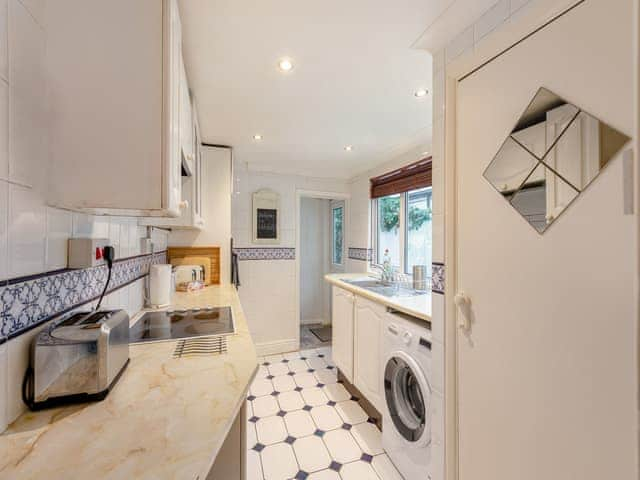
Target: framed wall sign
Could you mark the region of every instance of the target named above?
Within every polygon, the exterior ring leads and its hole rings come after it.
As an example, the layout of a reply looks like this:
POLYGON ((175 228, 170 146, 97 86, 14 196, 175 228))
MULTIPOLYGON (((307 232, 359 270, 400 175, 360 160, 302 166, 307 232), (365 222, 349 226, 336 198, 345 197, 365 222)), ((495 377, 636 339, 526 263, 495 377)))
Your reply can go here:
POLYGON ((280 201, 280 197, 278 193, 267 189, 262 189, 253 193, 253 243, 258 244, 280 244, 280 238, 279 233, 280 217, 279 207, 280 201))

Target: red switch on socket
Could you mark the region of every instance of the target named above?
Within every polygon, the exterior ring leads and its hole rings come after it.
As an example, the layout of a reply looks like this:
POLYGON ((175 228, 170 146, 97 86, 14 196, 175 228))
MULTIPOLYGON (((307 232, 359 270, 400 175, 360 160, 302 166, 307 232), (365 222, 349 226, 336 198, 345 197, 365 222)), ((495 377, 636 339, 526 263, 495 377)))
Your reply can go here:
POLYGON ((103 249, 99 247, 96 247, 96 251, 95 256, 96 260, 99 260, 103 258, 103 249))

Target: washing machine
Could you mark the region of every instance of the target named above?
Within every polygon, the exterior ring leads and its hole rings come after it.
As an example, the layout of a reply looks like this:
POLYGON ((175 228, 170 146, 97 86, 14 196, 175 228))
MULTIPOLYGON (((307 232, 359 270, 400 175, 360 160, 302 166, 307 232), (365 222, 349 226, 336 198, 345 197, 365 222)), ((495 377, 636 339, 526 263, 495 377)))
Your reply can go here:
POLYGON ((388 312, 384 321, 383 348, 383 384, 384 398, 382 439, 384 448, 391 460, 405 480, 424 480, 430 478, 431 444, 431 424, 430 409, 432 392, 430 383, 432 359, 431 350, 431 333, 429 324, 397 312, 388 312))

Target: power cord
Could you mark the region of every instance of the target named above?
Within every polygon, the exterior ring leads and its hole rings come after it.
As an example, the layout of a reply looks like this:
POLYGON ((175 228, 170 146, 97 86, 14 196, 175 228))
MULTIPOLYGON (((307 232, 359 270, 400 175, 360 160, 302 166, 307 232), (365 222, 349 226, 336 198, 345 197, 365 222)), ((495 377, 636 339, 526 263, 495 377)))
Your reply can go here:
POLYGON ((103 256, 107 264, 108 270, 108 274, 106 282, 103 290, 101 294, 100 298, 94 311, 98 311, 100 307, 109 285, 112 273, 113 262, 115 255, 115 251, 114 247, 110 246, 104 246, 103 256))

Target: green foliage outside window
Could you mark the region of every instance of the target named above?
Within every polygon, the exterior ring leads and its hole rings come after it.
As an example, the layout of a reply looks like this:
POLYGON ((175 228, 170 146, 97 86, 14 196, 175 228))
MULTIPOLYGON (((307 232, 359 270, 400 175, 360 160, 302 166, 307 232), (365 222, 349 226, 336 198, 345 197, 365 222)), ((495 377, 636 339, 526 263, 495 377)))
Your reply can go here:
POLYGON ((333 263, 337 265, 342 265, 343 240, 343 207, 333 208, 333 263))
MULTIPOLYGON (((380 226, 382 231, 389 232, 398 229, 400 224, 400 196, 390 196, 378 198, 379 218, 380 226)), ((421 208, 414 206, 409 206, 408 223, 410 230, 419 230, 422 225, 431 219, 432 213, 430 208, 421 208)))

